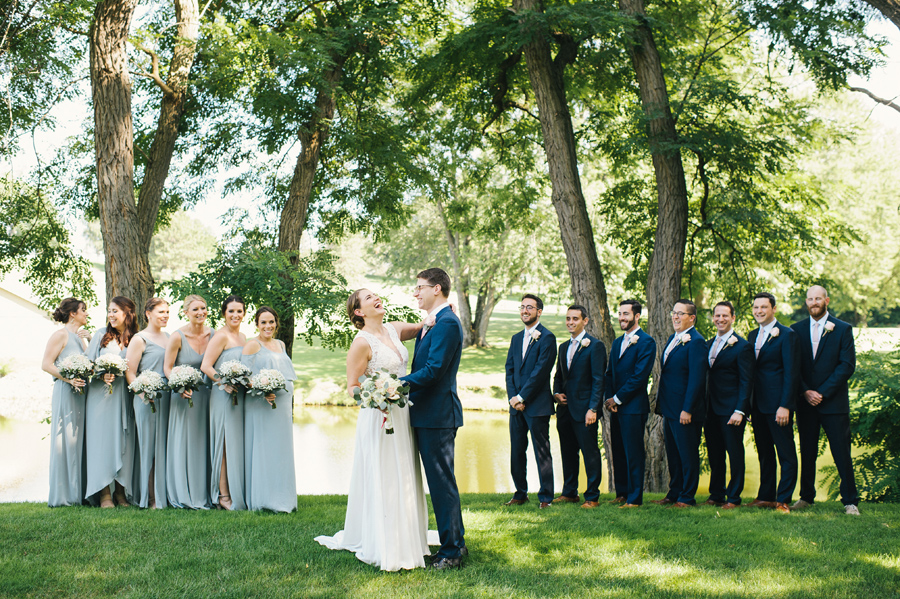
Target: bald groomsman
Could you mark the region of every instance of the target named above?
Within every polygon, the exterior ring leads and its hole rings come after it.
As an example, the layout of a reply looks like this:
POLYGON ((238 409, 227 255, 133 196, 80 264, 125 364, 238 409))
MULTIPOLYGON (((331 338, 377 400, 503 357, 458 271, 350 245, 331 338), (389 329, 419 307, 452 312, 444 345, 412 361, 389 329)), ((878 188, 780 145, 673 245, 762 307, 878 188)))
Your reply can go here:
POLYGON ((849 417, 849 395, 848 382, 855 370, 856 361, 852 326, 830 315, 827 308, 831 299, 823 286, 813 286, 807 291, 806 304, 810 317, 793 325, 799 341, 800 365, 800 392, 797 405, 797 426, 799 434, 801 459, 800 498, 790 509, 795 510, 809 507, 815 500, 816 464, 820 433, 820 429, 824 429, 840 480, 841 499, 847 515, 859 515, 858 506, 859 499, 852 466, 849 417))
POLYGON ((788 504, 791 500, 797 481, 798 462, 792 424, 799 379, 799 355, 797 351, 797 336, 792 329, 778 323, 775 317, 776 298, 770 293, 760 293, 755 296, 753 304, 753 315, 759 326, 748 335, 748 341, 754 348, 756 359, 753 402, 751 410, 753 431, 760 465, 760 484, 756 499, 749 506, 773 508, 782 513, 789 513, 788 504), (781 478, 777 479, 777 467, 781 468, 781 478))
POLYGON ((709 406, 704 428, 710 469, 709 498, 705 504, 731 509, 740 506, 745 474, 745 454, 743 440, 747 415, 750 409, 754 360, 753 347, 733 330, 735 319, 734 307, 729 301, 722 301, 714 306, 713 321, 718 333, 709 343, 707 391, 709 406), (726 453, 730 463, 731 477, 726 488, 726 453))

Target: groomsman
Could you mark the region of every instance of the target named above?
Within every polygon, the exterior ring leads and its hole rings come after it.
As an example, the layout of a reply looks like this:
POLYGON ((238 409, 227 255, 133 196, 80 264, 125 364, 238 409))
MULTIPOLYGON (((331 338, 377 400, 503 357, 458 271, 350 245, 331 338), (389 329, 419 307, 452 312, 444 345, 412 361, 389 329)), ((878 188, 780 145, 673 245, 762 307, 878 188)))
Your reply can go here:
POLYGON ((754 396, 751 410, 753 431, 760 464, 760 484, 757 497, 749 506, 775 508, 778 512, 789 513, 788 506, 797 482, 797 458, 792 425, 792 417, 796 404, 799 374, 799 355, 797 349, 797 336, 792 329, 778 323, 775 317, 776 298, 768 293, 760 293, 755 296, 753 304, 753 315, 760 327, 748 334, 748 341, 754 348, 756 363, 754 378, 754 396), (776 453, 781 475, 776 488, 776 453))
POLYGON ((616 497, 612 502, 623 503, 622 508, 639 507, 642 503, 645 468, 644 432, 649 412, 648 380, 656 357, 656 344, 652 336, 641 330, 639 323, 643 306, 637 300, 624 300, 619 305, 618 320, 621 330, 626 332, 613 342, 606 374, 605 393, 607 397, 605 404, 610 413, 611 448, 614 470, 616 497))
POLYGON ((550 375, 556 356, 555 336, 539 322, 543 307, 542 301, 535 295, 527 294, 521 299, 520 316, 526 330, 516 333, 512 338, 506 363, 506 385, 510 409, 511 472, 516 490, 513 497, 505 505, 521 505, 528 501, 527 492, 526 455, 529 432, 538 468, 540 485, 538 493, 541 509, 550 507, 553 499, 553 474, 549 435, 549 421, 553 411, 550 375))
POLYGON ((571 338, 559 345, 557 365, 553 388, 554 394, 553 399, 559 404, 556 411, 564 480, 561 494, 552 503, 578 502, 579 450, 584 460, 587 482, 582 508, 593 508, 598 506, 599 488, 602 478, 602 459, 598 444, 598 414, 603 397, 607 356, 604 344, 598 339, 587 334, 585 328, 589 321, 587 309, 580 305, 572 305, 567 309, 566 322, 571 338))
POLYGON ((709 498, 705 504, 731 509, 740 506, 745 477, 745 454, 743 440, 747 414, 750 408, 754 362, 753 347, 733 330, 735 319, 734 307, 729 301, 722 301, 714 306, 713 319, 718 335, 709 341, 707 392, 709 407, 704 429, 710 467, 709 498), (726 452, 730 463, 731 477, 726 489, 726 452))
POLYGON ((793 510, 809 507, 815 500, 816 462, 821 427, 825 431, 840 480, 841 499, 847 514, 858 515, 858 496, 850 453, 849 400, 848 382, 855 370, 855 344, 851 325, 830 315, 827 309, 830 299, 826 290, 820 286, 813 286, 807 291, 806 304, 810 317, 793 325, 792 329, 797 333, 800 357, 800 394, 797 405, 797 424, 800 440, 801 467, 799 500, 792 506, 793 510))
POLYGON ((679 299, 670 312, 675 333, 670 337, 663 355, 657 398, 657 410, 665 419, 665 444, 670 476, 669 490, 665 498, 653 502, 662 505, 671 504, 679 509, 696 505, 695 495, 699 484, 699 448, 702 423, 707 411, 706 400, 707 350, 706 341, 694 327, 696 320, 696 307, 689 299, 679 299))

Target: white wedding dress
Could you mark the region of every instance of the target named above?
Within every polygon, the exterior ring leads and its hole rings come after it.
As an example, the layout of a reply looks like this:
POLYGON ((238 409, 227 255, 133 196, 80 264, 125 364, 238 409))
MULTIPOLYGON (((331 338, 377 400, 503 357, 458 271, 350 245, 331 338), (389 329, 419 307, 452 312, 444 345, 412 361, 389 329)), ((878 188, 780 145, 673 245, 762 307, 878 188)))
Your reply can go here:
MULTIPOLYGON (((391 410, 395 434, 387 435, 383 427, 384 417, 380 410, 364 408, 359 410, 354 458, 344 529, 332 537, 320 536, 314 539, 329 549, 353 551, 358 559, 387 571, 424 567, 424 556, 430 553, 428 544, 440 545, 437 531, 427 531, 428 515, 414 434, 409 422, 408 407, 400 408, 393 406, 391 410)), ((357 335, 369 343, 372 353, 366 375, 381 370, 400 376, 405 374, 409 355, 393 326, 386 325, 394 347, 389 347, 372 334, 361 330, 357 335)))

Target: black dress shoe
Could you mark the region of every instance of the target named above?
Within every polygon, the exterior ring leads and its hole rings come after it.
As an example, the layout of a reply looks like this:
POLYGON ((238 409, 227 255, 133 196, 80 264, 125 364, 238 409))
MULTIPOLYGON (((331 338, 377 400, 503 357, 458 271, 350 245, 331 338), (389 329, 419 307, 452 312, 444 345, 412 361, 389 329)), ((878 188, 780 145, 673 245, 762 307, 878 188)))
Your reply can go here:
MULTIPOLYGON (((426 563, 430 564, 434 562, 439 559, 438 554, 437 553, 424 556, 424 559, 426 563)), ((469 553, 467 547, 463 547, 460 551, 460 558, 468 557, 469 553)))
POLYGON ((435 570, 461 569, 461 558, 441 558, 436 560, 431 564, 431 568, 435 570))

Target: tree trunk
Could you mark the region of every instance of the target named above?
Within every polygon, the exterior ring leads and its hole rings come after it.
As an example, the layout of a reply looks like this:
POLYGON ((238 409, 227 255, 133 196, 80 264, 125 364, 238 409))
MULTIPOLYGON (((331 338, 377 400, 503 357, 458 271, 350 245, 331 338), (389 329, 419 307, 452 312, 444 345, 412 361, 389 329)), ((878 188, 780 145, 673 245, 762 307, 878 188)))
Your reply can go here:
MULTIPOLYGON (((657 342, 658 357, 662 356, 671 328, 668 313, 681 294, 681 281, 687 232, 688 204, 683 165, 677 143, 675 124, 670 108, 666 82, 653 34, 646 21, 643 0, 619 0, 620 10, 638 21, 629 49, 639 87, 641 101, 647 121, 648 136, 657 185, 658 207, 657 226, 653 251, 650 261, 647 284, 648 331, 657 342)), ((648 465, 645 482, 649 491, 660 492, 668 487, 668 476, 660 418, 651 413, 647 428, 648 465)), ((655 407, 657 385, 655 381, 651 398, 651 408, 655 407)), ((653 380, 658 381, 659 365, 657 360, 653 373, 653 380)))
MULTIPOLYGON (((301 150, 296 163, 287 199, 281 214, 279 229, 278 251, 289 253, 292 266, 297 266, 299 258, 300 241, 307 222, 309 204, 322 147, 326 142, 336 106, 335 89, 341 77, 345 56, 333 57, 333 66, 323 74, 327 86, 317 92, 315 111, 298 134, 301 144, 301 150)), ((292 356, 292 347, 295 335, 295 320, 291 303, 289 299, 280 305, 273 306, 280 315, 281 321, 277 336, 285 344, 287 354, 292 356)))
POLYGON ((458 316, 461 322, 463 330, 463 348, 469 347, 475 343, 475 333, 469 300, 468 280, 461 262, 459 248, 459 239, 451 230, 439 193, 436 189, 433 198, 438 209, 448 246, 451 262, 453 286, 456 290, 458 303, 458 316))
POLYGON ((96 6, 89 32, 90 56, 90 71, 94 112, 95 144, 99 213, 104 246, 107 301, 118 295, 129 297, 141 308, 146 299, 152 296, 154 287, 146 251, 142 253, 137 209, 134 199, 133 136, 131 106, 131 91, 126 44, 131 21, 138 0, 104 0, 96 6))
POLYGON ((500 299, 497 294, 495 289, 492 284, 488 283, 485 287, 484 292, 479 294, 476 307, 475 324, 476 336, 476 340, 475 344, 480 347, 489 347, 486 339, 486 335, 492 313, 500 299))
POLYGON ((879 11, 895 25, 900 29, 900 3, 896 0, 864 0, 872 7, 879 11))
POLYGON ((174 0, 177 34, 177 38, 169 68, 168 80, 163 84, 161 80, 156 80, 163 93, 157 127, 149 154, 149 158, 140 188, 137 208, 139 220, 140 247, 143 254, 148 254, 155 227, 165 182, 167 178, 184 110, 189 73, 195 58, 199 27, 199 12, 197 0, 174 0))
MULTIPOLYGON (((547 30, 534 31, 531 41, 524 48, 531 87, 535 95, 543 134, 543 141, 552 187, 552 203, 556 209, 572 287, 572 294, 576 302, 585 306, 591 317, 587 330, 603 341, 608 351, 615 336, 610 317, 605 286, 578 170, 576 147, 571 117, 565 94, 563 72, 566 65, 574 60, 575 50, 564 46, 553 60, 547 30)), ((527 11, 540 11, 538 0, 514 0, 513 8, 516 13, 527 11)))

